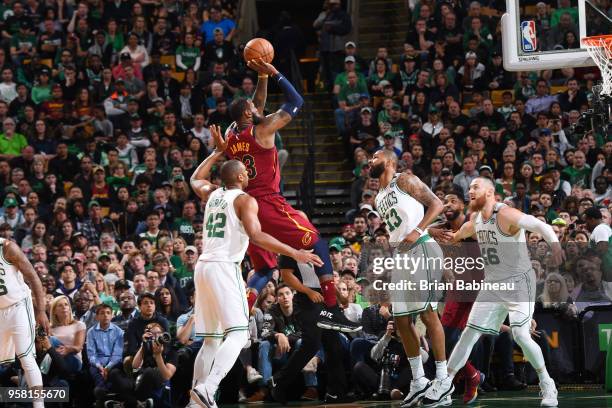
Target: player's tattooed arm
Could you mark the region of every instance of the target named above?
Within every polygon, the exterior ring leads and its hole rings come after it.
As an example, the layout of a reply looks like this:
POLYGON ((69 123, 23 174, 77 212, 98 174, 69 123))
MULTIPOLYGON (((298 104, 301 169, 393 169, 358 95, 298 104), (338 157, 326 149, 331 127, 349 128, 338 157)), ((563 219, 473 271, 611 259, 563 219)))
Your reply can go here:
POLYGON ((29 260, 16 243, 8 240, 3 245, 3 255, 6 260, 17 268, 22 274, 26 283, 28 284, 34 296, 35 317, 37 324, 43 328, 48 335, 50 332, 50 327, 45 308, 45 292, 38 276, 29 260))
POLYGON ((427 210, 423 218, 417 227, 423 230, 429 226, 442 212, 444 207, 441 201, 431 190, 431 189, 416 176, 411 174, 403 173, 398 177, 397 184, 399 188, 410 195, 427 208, 427 210))
POLYGON ((227 143, 221 135, 221 131, 219 127, 211 124, 210 129, 212 136, 215 141, 216 148, 214 152, 205 159, 196 169, 190 179, 190 185, 199 198, 205 201, 207 201, 209 194, 217 188, 218 186, 212 183, 208 179, 211 174, 212 167, 225 153, 225 148, 227 147, 227 143))
POLYGON ((291 122, 292 118, 288 113, 280 109, 279 110, 265 117, 262 122, 257 125, 255 131, 255 135, 258 142, 265 148, 270 148, 274 146, 275 132, 281 129, 291 122))

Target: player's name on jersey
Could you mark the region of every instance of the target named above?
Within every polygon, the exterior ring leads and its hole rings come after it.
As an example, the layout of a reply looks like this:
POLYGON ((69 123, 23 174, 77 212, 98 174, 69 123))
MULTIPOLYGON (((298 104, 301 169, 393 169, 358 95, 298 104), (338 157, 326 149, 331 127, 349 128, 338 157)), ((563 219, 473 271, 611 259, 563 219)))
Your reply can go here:
POLYGON ((499 282, 471 281, 454 280, 453 282, 431 281, 425 279, 413 281, 409 280, 401 280, 397 282, 386 282, 381 279, 373 281, 372 285, 375 290, 382 291, 481 291, 511 291, 515 290, 515 281, 499 282))

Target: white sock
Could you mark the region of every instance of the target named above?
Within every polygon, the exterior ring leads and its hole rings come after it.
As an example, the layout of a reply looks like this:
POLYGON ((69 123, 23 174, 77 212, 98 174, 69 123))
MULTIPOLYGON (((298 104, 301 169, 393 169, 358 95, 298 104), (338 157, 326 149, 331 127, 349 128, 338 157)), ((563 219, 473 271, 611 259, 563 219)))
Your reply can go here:
POLYGON ((447 364, 446 360, 442 361, 435 361, 436 373, 436 379, 441 379, 439 380, 445 379, 448 375, 447 368, 447 364))
POLYGON ((460 338, 453 350, 448 360, 448 376, 452 379, 457 373, 465 365, 474 346, 480 337, 482 333, 470 327, 466 327, 462 333, 460 338))
POLYGON ((218 349, 215 355, 213 364, 209 375, 204 384, 207 388, 209 392, 214 393, 218 388, 220 383, 235 363, 241 351, 247 342, 248 341, 247 332, 246 330, 229 332, 218 349))
POLYGON ((415 380, 425 376, 421 356, 419 355, 420 356, 413 357, 409 357, 408 359, 411 369, 412 375, 412 379, 415 380))
POLYGON ((211 370, 216 353, 221 344, 222 339, 220 338, 206 337, 195 359, 194 366, 192 388, 204 383, 211 370))

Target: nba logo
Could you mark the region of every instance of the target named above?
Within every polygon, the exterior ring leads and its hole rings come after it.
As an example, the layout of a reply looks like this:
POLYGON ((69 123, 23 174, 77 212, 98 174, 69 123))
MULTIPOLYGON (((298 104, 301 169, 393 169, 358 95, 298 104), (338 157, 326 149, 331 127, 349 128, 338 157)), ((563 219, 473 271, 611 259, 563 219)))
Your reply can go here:
POLYGON ((522 48, 523 52, 531 52, 536 51, 537 47, 536 28, 535 21, 531 20, 529 21, 525 21, 521 22, 521 30, 522 48))

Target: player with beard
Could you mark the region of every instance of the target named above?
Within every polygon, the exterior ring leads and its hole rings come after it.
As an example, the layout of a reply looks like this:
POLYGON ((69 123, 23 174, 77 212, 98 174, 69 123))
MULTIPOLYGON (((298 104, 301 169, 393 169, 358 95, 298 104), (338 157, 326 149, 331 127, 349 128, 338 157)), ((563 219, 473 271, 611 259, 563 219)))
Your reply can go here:
MULTIPOLYGON (((446 342, 446 352, 450 353, 453 345, 458 341, 461 331, 465 328, 477 291, 464 291, 448 290, 446 294, 444 311, 441 318, 441 322, 444 329, 446 342)), ((445 222, 431 226, 428 230, 431 236, 439 242, 443 242, 452 239, 452 233, 458 231, 463 224, 467 222, 468 218, 465 214, 465 205, 462 191, 453 190, 445 195, 444 210, 445 222)), ((478 386, 484 381, 484 374, 477 370, 468 359, 463 369, 463 375, 465 384, 463 400, 464 404, 471 404, 477 397, 478 386)), ((453 244, 443 248, 446 258, 456 259, 461 258, 474 260, 481 256, 476 239, 469 237, 462 240, 462 245, 458 247, 453 244)), ((484 271, 475 264, 474 268, 467 269, 459 275, 457 268, 455 268, 456 275, 451 271, 445 275, 446 280, 453 281, 461 280, 465 282, 482 281, 484 271)))
MULTIPOLYGON (((226 140, 216 147, 225 152, 230 158, 241 161, 247 169, 249 180, 245 192, 255 198, 259 206, 258 216, 263 232, 270 234, 285 244, 297 249, 312 250, 324 262, 323 266, 315 268, 320 284, 326 307, 322 310, 317 323, 319 327, 346 332, 355 332, 361 330, 361 325, 351 322, 346 318, 337 304, 335 287, 333 283, 333 271, 327 243, 320 236, 316 229, 302 212, 294 209, 280 193, 280 168, 277 150, 274 143, 276 132, 286 126, 298 113, 303 103, 303 99, 288 80, 272 65, 261 60, 250 60, 247 65, 258 73, 258 82, 253 100, 240 98, 233 101, 230 107, 230 114, 234 122, 226 132, 226 140), (283 91, 286 101, 275 113, 263 117, 267 91, 267 80, 269 76, 276 80, 279 88, 283 91)), ((247 298, 249 310, 253 305, 258 294, 264 287, 277 267, 277 255, 251 243, 247 251, 256 273, 247 281, 248 291, 247 298)))
POLYGON ((496 203, 494 185, 490 179, 479 177, 470 183, 469 194, 471 215, 469 221, 462 225, 458 231, 452 234, 451 242, 458 242, 466 238, 476 235, 485 264, 485 274, 484 283, 503 283, 507 285, 514 285, 514 290, 481 290, 478 295, 470 313, 467 324, 449 359, 448 368, 448 377, 442 380, 436 379, 428 389, 423 400, 423 407, 433 407, 443 405, 445 396, 453 387, 453 379, 457 373, 465 364, 473 347, 482 334, 496 334, 508 315, 514 340, 521 348, 527 360, 531 363, 539 377, 542 399, 541 406, 552 407, 557 406, 557 392, 554 381, 547 372, 541 349, 531 337, 530 330, 535 300, 535 273, 532 267, 525 237, 525 230, 540 234, 551 247, 554 262, 560 265, 563 260, 563 251, 552 227, 534 217, 501 203, 496 203))
MULTIPOLYGON (((440 262, 429 262, 443 259, 443 253, 438 243, 431 238, 426 229, 443 210, 442 202, 418 177, 407 173, 397 173, 398 157, 391 151, 381 150, 376 152, 370 162, 370 177, 379 178, 380 188, 375 201, 378 212, 385 221, 389 232, 390 243, 398 245, 396 255, 416 259, 423 259, 422 263, 411 268, 394 268, 391 273, 391 282, 396 283, 406 281, 415 282, 417 287, 423 282, 441 282, 442 270, 440 262)), ((412 371, 412 379, 409 392, 402 404, 401 408, 416 406, 425 394, 430 382, 425 376, 420 351, 420 339, 413 322, 414 316, 419 314, 431 339, 436 369, 436 378, 442 381, 447 375, 444 332, 437 313, 438 292, 432 290, 412 290, 400 293, 391 293, 393 317, 412 371)), ((454 389, 452 385, 440 399, 450 406, 451 400, 450 395, 454 389)))

